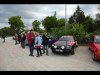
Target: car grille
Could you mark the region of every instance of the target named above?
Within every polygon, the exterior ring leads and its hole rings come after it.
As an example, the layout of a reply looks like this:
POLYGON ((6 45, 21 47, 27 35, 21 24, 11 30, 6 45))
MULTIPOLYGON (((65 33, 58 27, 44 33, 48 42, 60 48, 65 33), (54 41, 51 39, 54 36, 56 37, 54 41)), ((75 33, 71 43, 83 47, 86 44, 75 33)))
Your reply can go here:
POLYGON ((61 46, 57 46, 56 50, 57 49, 61 49, 61 46))

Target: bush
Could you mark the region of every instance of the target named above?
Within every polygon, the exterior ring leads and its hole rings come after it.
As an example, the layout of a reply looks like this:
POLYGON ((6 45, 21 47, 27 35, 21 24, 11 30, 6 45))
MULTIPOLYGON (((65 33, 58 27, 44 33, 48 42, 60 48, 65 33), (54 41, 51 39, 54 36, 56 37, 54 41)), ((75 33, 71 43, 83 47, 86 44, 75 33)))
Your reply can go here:
POLYGON ((72 25, 68 27, 67 30, 66 34, 69 35, 74 35, 75 38, 79 39, 79 43, 83 43, 85 38, 84 35, 85 37, 86 32, 85 32, 83 24, 76 23, 72 23, 74 24, 70 24, 72 25))
POLYGON ((60 37, 64 35, 66 35, 64 26, 60 28, 54 28, 54 29, 51 34, 52 35, 56 35, 60 37))

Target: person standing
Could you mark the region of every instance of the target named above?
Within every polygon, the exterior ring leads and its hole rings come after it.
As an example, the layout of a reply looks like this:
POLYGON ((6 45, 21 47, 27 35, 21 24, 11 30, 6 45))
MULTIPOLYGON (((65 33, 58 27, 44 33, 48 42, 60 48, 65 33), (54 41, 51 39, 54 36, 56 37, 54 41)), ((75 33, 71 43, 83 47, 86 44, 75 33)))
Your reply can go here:
POLYGON ((44 33, 43 37, 42 35, 43 40, 42 45, 43 43, 43 55, 45 52, 45 46, 46 48, 46 55, 49 56, 48 52, 49 42, 49 36, 48 38, 47 33, 44 33))
POLYGON ((35 46, 37 50, 37 56, 35 57, 39 57, 43 55, 42 54, 40 47, 41 47, 41 39, 38 32, 36 32, 36 35, 35 46), (39 53, 40 51, 40 55, 39 53))
POLYGON ((25 41, 26 37, 24 33, 24 31, 21 36, 21 47, 24 48, 25 48, 25 41))
POLYGON ((2 35, 3 40, 3 44, 5 41, 5 37, 6 37, 4 33, 2 35))
POLYGON ((18 37, 18 41, 20 45, 21 39, 20 41, 21 37, 21 34, 19 32, 18 37))
POLYGON ((19 43, 17 43, 18 37, 17 33, 16 32, 15 35, 15 45, 19 43))
POLYGON ((28 45, 29 43, 30 55, 28 56, 34 56, 33 53, 34 47, 35 37, 35 33, 34 35, 32 28, 29 33, 27 35, 28 45))

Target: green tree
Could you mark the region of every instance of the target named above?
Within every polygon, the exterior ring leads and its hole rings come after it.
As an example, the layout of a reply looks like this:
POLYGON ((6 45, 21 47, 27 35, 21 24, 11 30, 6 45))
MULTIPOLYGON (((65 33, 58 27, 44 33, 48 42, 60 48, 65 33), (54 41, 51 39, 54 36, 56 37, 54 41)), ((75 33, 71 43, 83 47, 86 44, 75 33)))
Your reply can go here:
POLYGON ((54 17, 56 17, 56 10, 54 13, 54 17))
POLYGON ((36 31, 40 30, 39 25, 42 23, 37 20, 35 20, 32 22, 33 30, 36 31))
POLYGON ((84 26, 85 21, 85 17, 84 13, 80 8, 78 5, 77 8, 73 15, 70 17, 68 23, 71 24, 75 22, 75 23, 79 23, 79 24, 83 23, 84 26))
POLYGON ((3 27, 5 28, 1 28, 0 31, 0 35, 4 34, 3 33, 7 36, 9 35, 13 35, 11 31, 10 27, 3 27))
POLYGON ((85 32, 83 24, 78 25, 80 24, 78 23, 72 23, 72 26, 71 30, 68 26, 66 33, 68 35, 73 35, 77 38, 79 39, 79 37, 84 36, 86 32, 85 32))
POLYGON ((8 23, 10 24, 10 27, 12 31, 10 31, 14 34, 16 31, 18 33, 25 30, 24 29, 25 26, 22 20, 21 21, 21 16, 13 16, 8 19, 8 23))
POLYGON ((58 23, 57 28, 61 28, 59 27, 65 26, 65 18, 60 18, 59 20, 58 18, 58 23))
POLYGON ((57 18, 53 16, 49 16, 51 17, 47 16, 46 19, 45 17, 43 21, 42 19, 42 24, 47 32, 51 32, 51 28, 53 28, 57 27, 57 22, 58 24, 57 19, 57 18))
POLYGON ((91 16, 86 16, 85 27, 84 25, 85 31, 89 33, 94 31, 95 30, 94 27, 95 29, 94 25, 95 26, 93 18, 89 17, 91 16))

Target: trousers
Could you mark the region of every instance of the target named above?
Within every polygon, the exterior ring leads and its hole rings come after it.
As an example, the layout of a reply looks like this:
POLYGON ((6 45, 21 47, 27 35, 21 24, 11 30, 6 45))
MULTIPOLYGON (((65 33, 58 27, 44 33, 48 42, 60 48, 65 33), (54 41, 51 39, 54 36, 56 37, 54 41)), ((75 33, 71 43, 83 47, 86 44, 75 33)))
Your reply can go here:
POLYGON ((46 48, 46 54, 48 54, 48 45, 43 45, 43 53, 45 53, 45 46, 46 48))
POLYGON ((33 55, 34 46, 34 42, 31 42, 31 44, 29 44, 30 55, 33 55))

